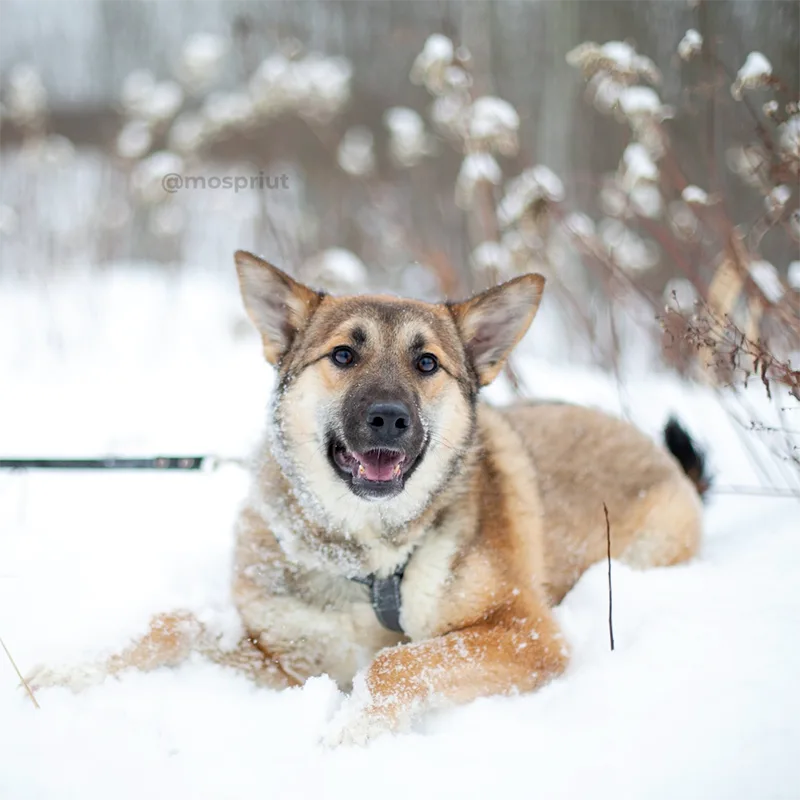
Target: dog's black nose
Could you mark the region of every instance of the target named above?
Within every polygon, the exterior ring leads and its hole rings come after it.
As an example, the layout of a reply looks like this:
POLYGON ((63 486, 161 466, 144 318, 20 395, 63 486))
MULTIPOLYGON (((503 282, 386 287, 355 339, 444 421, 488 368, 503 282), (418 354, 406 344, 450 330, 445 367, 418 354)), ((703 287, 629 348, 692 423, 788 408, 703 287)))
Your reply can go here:
POLYGON ((410 426, 411 416, 409 409, 403 402, 385 402, 372 404, 367 411, 367 422, 376 438, 387 443, 398 439, 408 432, 410 426))

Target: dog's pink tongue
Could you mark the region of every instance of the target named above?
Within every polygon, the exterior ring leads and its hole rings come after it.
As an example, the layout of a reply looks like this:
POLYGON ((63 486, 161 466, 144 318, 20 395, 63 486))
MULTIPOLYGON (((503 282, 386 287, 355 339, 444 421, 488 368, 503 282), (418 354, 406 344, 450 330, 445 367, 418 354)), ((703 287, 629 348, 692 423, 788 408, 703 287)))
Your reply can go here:
POLYGON ((373 481, 390 481, 396 476, 396 468, 404 458, 402 453, 382 451, 370 451, 365 453, 355 453, 353 454, 364 470, 361 476, 368 480, 373 481))

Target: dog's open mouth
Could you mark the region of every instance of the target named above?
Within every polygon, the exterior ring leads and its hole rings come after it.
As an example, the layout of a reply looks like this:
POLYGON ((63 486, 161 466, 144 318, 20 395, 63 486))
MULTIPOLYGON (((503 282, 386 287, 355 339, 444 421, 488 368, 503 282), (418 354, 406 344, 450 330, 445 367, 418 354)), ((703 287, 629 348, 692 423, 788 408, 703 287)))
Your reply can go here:
POLYGON ((386 497, 396 494, 402 490, 407 477, 422 455, 410 456, 403 451, 380 448, 366 450, 362 452, 348 450, 341 441, 333 440, 329 448, 329 458, 340 477, 347 481, 356 494, 369 497, 386 497))

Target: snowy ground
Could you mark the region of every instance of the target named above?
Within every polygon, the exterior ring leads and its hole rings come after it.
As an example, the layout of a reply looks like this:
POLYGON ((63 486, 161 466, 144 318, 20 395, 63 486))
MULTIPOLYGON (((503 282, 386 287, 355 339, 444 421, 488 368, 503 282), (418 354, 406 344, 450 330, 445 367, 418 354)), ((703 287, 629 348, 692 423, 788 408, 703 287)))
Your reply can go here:
MULTIPOLYGON (((9 800, 131 798, 314 798, 377 794, 384 800, 400 797, 678 798, 688 800, 797 798, 800 794, 800 517, 796 500, 718 495, 707 506, 707 536, 699 557, 690 565, 641 574, 614 564, 615 651, 608 652, 606 567, 600 564, 588 572, 556 612, 575 652, 568 674, 535 695, 481 701, 429 717, 409 735, 381 738, 365 749, 323 750, 317 740, 341 697, 324 676, 283 694, 252 687, 241 677, 202 661, 146 675, 133 673, 77 696, 58 689, 40 692, 41 711, 34 710, 0 651, 0 796, 9 800)), ((245 454, 261 428, 271 377, 243 323, 233 281, 209 276, 165 282, 146 269, 52 282, 45 288, 0 287, 0 453, 4 455, 67 455, 183 453, 245 454)), ((74 663, 117 649, 143 630, 151 613, 187 606, 226 627, 236 623, 228 598, 232 522, 247 479, 235 465, 205 474, 0 474, 0 634, 24 672, 37 663, 74 663)), ((607 376, 529 356, 518 363, 535 392, 628 412, 654 436, 670 412, 676 412, 709 449, 719 485, 758 482, 740 438, 712 395, 655 374, 626 381, 624 393, 607 376)), ((541 353, 548 328, 533 326, 541 353)), ((766 404, 755 386, 751 402, 766 404)))

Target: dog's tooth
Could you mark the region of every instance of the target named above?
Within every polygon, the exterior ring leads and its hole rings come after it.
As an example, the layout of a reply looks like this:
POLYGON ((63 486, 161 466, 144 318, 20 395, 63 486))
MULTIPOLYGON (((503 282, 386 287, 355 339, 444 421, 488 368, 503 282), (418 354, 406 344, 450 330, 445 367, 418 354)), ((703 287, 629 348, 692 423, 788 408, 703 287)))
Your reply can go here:
POLYGON ((400 475, 401 469, 400 464, 396 464, 393 470, 393 477, 399 477, 400 475))
POLYGON ((366 470, 363 464, 359 463, 358 468, 358 473, 360 476, 365 474, 366 470))

